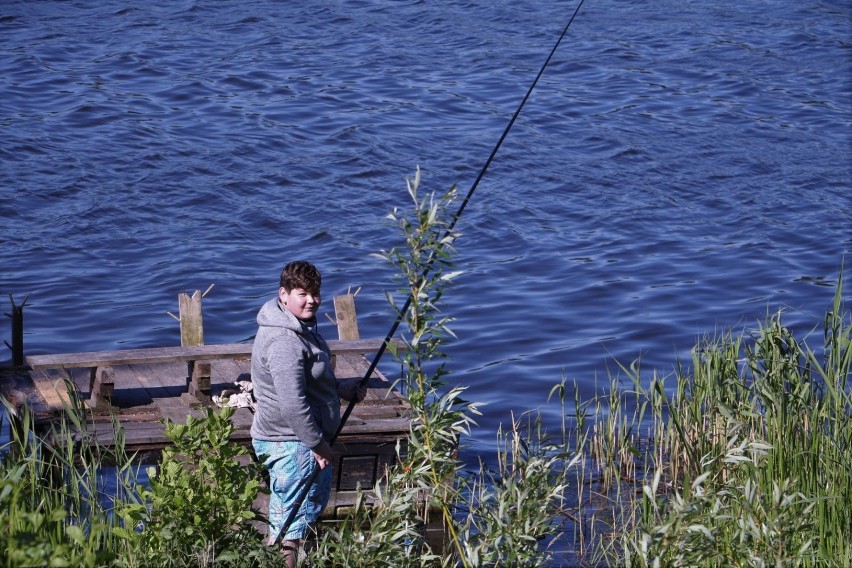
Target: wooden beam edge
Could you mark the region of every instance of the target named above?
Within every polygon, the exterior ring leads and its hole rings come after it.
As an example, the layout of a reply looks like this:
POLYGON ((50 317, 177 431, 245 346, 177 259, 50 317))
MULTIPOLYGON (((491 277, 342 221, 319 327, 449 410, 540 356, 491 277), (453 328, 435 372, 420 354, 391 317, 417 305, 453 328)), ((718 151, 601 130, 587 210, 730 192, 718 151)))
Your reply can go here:
MULTIPOLYGON (((252 344, 240 343, 238 344, 217 344, 182 347, 177 346, 96 352, 32 355, 26 357, 27 364, 31 370, 43 370, 48 369, 94 367, 105 364, 116 365, 187 361, 207 359, 231 359, 251 356, 252 344)), ((384 339, 362 339, 360 340, 331 340, 327 342, 333 354, 362 354, 375 352, 381 349, 384 339)), ((391 340, 399 349, 405 345, 399 340, 391 340)))

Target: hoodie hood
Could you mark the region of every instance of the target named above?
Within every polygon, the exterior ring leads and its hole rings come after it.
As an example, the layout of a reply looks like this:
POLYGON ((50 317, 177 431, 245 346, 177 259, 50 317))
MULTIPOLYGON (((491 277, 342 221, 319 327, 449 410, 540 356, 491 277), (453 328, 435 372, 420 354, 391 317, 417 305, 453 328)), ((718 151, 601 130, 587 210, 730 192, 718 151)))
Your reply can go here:
POLYGON ((285 307, 281 305, 277 298, 273 298, 265 303, 258 313, 256 319, 259 326, 264 327, 275 327, 287 329, 300 334, 309 328, 310 322, 302 322, 285 307))

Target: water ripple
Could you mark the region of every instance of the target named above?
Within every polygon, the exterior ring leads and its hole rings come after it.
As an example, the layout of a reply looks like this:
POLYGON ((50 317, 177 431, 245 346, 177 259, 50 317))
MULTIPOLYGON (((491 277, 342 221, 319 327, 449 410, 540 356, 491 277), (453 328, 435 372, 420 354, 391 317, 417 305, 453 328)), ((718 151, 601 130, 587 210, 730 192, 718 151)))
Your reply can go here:
MULTIPOLYGON (((93 350, 175 344, 178 328, 164 312, 175 309, 177 293, 217 285, 204 304, 207 341, 241 341, 253 335, 256 306, 275 289, 275 273, 293 256, 314 258, 326 275, 326 297, 363 285, 358 301, 362 335, 384 336, 391 316, 384 302, 391 271, 370 254, 400 240, 384 218, 391 206, 407 207, 404 178, 421 166, 426 191, 467 191, 574 8, 549 0, 523 11, 508 1, 443 3, 350 1, 342 11, 324 2, 154 2, 132 6, 10 0, 0 10, 0 233, 4 260, 0 294, 31 295, 26 341, 29 352, 93 350)), ((590 393, 613 368, 611 357, 670 372, 676 355, 683 355, 698 336, 728 327, 750 326, 775 309, 789 310, 793 328, 821 321, 850 241, 850 9, 845 2, 753 3, 610 0, 584 7, 495 159, 459 225, 458 264, 466 272, 446 297, 460 340, 448 347, 456 380, 471 387, 470 398, 491 403, 482 424, 489 428, 517 407, 537 406, 563 374, 590 393), (526 396, 514 395, 522 380, 526 396)))

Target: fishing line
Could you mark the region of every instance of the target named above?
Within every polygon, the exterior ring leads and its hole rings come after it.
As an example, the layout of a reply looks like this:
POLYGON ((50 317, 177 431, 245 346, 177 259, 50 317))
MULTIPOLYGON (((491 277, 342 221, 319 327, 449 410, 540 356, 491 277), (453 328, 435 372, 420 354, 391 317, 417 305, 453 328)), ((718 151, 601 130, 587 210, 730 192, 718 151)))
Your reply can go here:
MULTIPOLYGON (((432 266, 436 252, 442 250, 444 240, 450 235, 508 134, 544 72, 583 4, 585 0, 580 0, 576 8, 527 91, 463 200, 440 240, 436 251, 431 254, 419 279, 425 280, 432 266)), ((366 386, 412 303, 414 298, 410 293, 404 304, 364 376, 359 383, 359 387, 366 386)), ((304 485, 282 528, 276 537, 273 545, 277 543, 281 536, 286 534, 296 515, 320 471, 319 467, 314 462, 311 476, 304 485)), ((329 441, 329 447, 333 445, 346 423, 357 401, 351 399, 348 404, 341 418, 340 424, 333 436, 329 441)))

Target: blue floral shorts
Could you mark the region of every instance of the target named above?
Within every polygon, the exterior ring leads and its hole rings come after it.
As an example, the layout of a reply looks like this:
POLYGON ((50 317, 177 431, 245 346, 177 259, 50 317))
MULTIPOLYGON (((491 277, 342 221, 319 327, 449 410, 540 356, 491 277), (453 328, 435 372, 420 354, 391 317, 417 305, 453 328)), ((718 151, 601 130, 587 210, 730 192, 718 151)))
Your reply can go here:
MULTIPOLYGON (((257 456, 262 459, 269 472, 270 484, 269 517, 269 538, 277 536, 281 530, 309 478, 316 463, 313 453, 306 445, 299 441, 276 442, 253 439, 253 446, 257 456)), ((320 471, 294 519, 282 540, 297 540, 305 538, 310 527, 316 524, 330 497, 332 467, 330 466, 320 471)))

